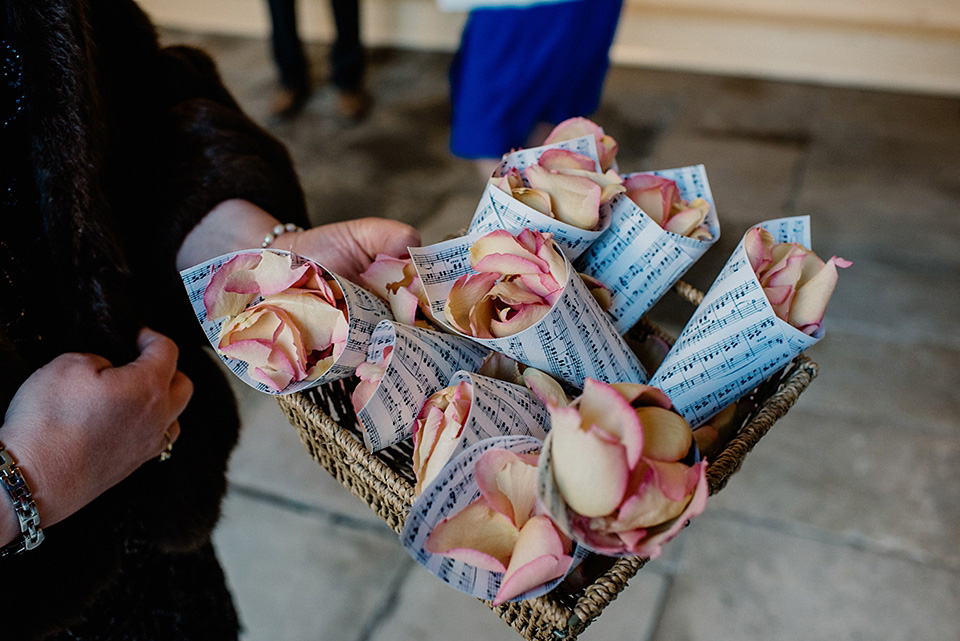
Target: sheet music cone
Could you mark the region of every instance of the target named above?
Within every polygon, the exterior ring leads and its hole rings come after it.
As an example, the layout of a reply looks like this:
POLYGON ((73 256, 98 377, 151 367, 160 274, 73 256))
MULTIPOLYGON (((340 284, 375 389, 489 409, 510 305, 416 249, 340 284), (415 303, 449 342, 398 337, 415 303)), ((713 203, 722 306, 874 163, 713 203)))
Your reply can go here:
MULTIPOLYGON (((726 406, 743 396, 821 338, 822 330, 815 336, 807 335, 776 316, 749 262, 742 239, 661 365, 648 383, 663 390, 674 403, 677 410, 695 428, 726 406)), ((809 216, 768 220, 760 225, 772 233, 778 242, 797 242, 810 248, 809 216)))

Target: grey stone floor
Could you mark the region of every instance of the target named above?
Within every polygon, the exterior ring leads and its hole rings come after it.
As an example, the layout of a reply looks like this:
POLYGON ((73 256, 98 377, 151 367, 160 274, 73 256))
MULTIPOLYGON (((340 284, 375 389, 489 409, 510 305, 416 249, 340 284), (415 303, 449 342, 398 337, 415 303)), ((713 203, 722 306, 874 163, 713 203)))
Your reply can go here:
MULTIPOLYGON (((751 454, 738 474, 658 561, 645 568, 581 638, 640 641, 789 639, 954 641, 960 637, 960 197, 960 100, 621 68, 610 73, 597 119, 620 143, 620 167, 632 171, 705 163, 721 219, 723 236, 686 278, 706 289, 749 224, 788 214, 812 216, 814 249, 822 256, 837 254, 855 262, 842 275, 826 319, 827 337, 807 353, 821 365, 821 375, 751 454)), ((516 639, 516 633, 475 601, 443 586, 404 555, 392 532, 311 460, 271 399, 238 387, 247 427, 230 469, 232 488, 215 538, 244 621, 246 641, 516 639)), ((397 51, 372 51, 368 85, 377 102, 370 118, 357 126, 336 118, 321 46, 310 49, 319 86, 300 119, 280 126, 265 117, 275 78, 264 41, 165 31, 166 41, 198 44, 211 51, 243 106, 289 144, 308 197, 315 223, 365 215, 393 217, 418 226, 429 243, 466 225, 482 187, 472 164, 447 153, 447 55, 397 51)), ((674 331, 683 325, 686 311, 662 305, 652 315, 674 331)))

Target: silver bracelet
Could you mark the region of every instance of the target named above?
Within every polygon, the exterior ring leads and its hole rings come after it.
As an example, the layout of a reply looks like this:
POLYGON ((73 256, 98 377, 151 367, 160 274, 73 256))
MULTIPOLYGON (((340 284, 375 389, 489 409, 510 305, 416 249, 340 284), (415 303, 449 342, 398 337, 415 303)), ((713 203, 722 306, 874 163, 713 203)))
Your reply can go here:
POLYGON ((44 534, 39 526, 40 520, 39 513, 28 486, 15 461, 0 442, 0 484, 9 496, 19 521, 22 536, 8 545, 0 547, 0 557, 4 557, 18 554, 36 547, 44 540, 44 534))
POLYGON ((302 228, 292 223, 288 223, 284 224, 277 224, 265 237, 261 244, 261 248, 267 248, 281 235, 288 232, 299 232, 304 230, 302 228))

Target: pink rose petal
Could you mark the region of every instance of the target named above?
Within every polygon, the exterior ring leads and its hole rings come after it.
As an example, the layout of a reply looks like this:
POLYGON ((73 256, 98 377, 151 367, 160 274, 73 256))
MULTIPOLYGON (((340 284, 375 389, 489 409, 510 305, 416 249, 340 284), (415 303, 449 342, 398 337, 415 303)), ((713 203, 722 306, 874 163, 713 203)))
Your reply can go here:
POLYGON ((584 170, 590 172, 596 172, 597 168, 597 163, 590 157, 579 153, 564 149, 559 149, 555 148, 544 151, 538 159, 538 164, 545 169, 553 171, 567 169, 584 170))

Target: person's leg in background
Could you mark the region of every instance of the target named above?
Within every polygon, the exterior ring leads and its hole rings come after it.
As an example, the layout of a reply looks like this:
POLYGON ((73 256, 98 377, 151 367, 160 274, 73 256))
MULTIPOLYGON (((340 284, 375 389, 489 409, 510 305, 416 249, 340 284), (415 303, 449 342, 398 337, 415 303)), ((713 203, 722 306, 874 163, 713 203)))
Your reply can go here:
POLYGON ((371 99, 364 87, 364 76, 366 69, 366 53, 361 39, 360 26, 360 9, 358 0, 329 0, 336 29, 336 38, 330 54, 331 72, 331 79, 338 92, 338 111, 344 116, 355 119, 360 119, 365 115, 371 104, 371 99))
POLYGON ((271 42, 274 59, 279 73, 280 87, 271 105, 271 113, 277 117, 288 118, 295 116, 303 107, 309 95, 308 64, 298 32, 295 0, 268 0, 271 23, 271 42))

